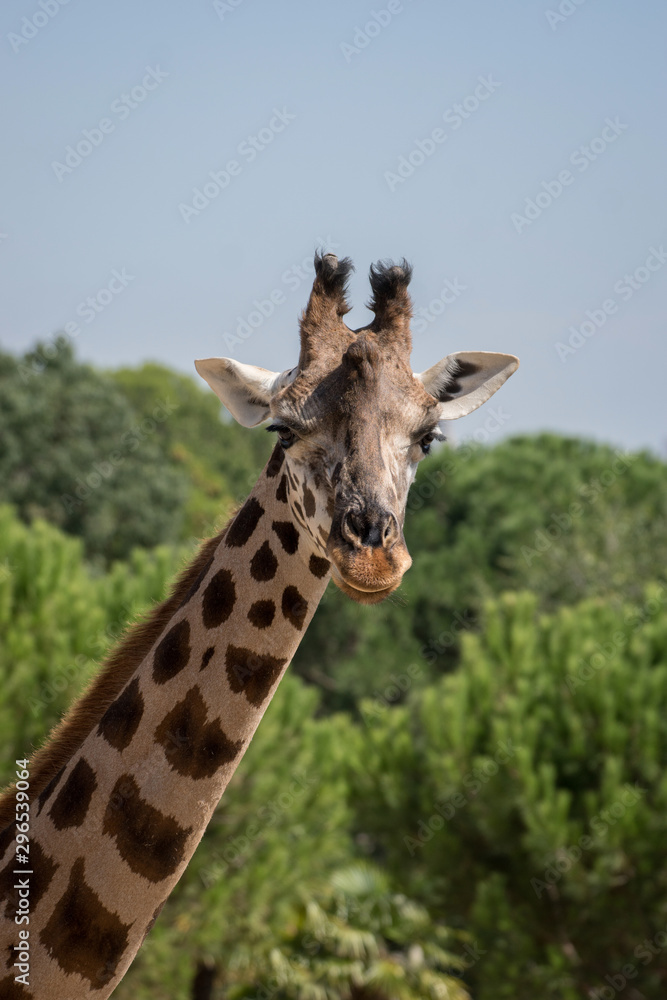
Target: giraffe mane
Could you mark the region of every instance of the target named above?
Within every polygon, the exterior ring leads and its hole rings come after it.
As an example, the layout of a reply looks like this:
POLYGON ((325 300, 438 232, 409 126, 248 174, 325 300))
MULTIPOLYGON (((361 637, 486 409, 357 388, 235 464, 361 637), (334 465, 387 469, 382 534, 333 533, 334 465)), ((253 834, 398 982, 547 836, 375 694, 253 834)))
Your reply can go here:
MULTIPOLYGON (((231 518, 220 533, 204 542, 194 560, 181 571, 169 597, 146 613, 143 618, 131 625, 120 643, 107 655, 99 671, 31 758, 30 771, 30 790, 33 801, 38 796, 78 749, 142 662, 169 622, 180 605, 188 596, 208 567, 231 522, 231 518)), ((15 818, 14 783, 0 793, 0 832, 10 826, 15 818)))

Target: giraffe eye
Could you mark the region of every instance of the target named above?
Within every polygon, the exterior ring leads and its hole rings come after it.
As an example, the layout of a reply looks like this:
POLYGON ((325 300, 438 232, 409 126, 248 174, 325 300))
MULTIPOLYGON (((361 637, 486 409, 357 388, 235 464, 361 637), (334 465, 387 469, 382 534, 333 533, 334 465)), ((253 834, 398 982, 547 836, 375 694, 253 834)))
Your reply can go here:
POLYGON ((276 432, 277 434, 279 443, 286 451, 298 438, 295 432, 290 428, 285 425, 279 424, 272 424, 266 429, 270 432, 276 432))
POLYGON ((432 442, 436 439, 436 434, 430 433, 424 436, 419 442, 423 453, 426 455, 429 454, 432 442))
POLYGON ((445 441, 446 439, 444 435, 437 426, 433 430, 423 435, 415 442, 419 444, 424 455, 429 455, 433 441, 445 441))

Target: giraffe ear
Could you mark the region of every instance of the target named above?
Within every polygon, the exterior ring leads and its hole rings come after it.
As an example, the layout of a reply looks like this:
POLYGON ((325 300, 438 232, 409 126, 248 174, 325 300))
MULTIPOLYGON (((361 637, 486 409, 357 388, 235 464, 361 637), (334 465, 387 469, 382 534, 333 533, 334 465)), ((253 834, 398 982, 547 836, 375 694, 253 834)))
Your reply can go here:
POLYGON ((488 400, 519 366, 519 359, 513 355, 488 352, 458 352, 447 356, 423 373, 414 376, 422 382, 425 389, 441 403, 440 412, 441 419, 451 420, 468 414, 488 400))
POLYGON ((200 376, 206 381, 235 419, 244 427, 254 427, 269 417, 269 405, 272 398, 279 390, 292 381, 298 372, 298 368, 279 373, 255 366, 244 364, 228 358, 213 358, 195 361, 195 367, 200 376))

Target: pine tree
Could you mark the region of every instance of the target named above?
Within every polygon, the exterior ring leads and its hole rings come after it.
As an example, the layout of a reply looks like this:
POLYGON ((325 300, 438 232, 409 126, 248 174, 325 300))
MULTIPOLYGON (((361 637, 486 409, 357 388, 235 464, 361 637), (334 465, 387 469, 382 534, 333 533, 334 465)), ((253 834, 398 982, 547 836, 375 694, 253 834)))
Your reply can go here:
POLYGON ((409 705, 369 718, 362 765, 354 775, 359 826, 405 887, 440 916, 457 915, 478 946, 480 959, 467 973, 475 999, 551 997, 574 1000, 609 987, 606 977, 631 978, 644 997, 657 999, 663 995, 667 933, 665 841, 667 825, 667 586, 649 585, 640 604, 634 606, 592 599, 550 615, 539 614, 535 595, 509 595, 487 606, 482 634, 464 636, 461 670, 416 695, 409 705))

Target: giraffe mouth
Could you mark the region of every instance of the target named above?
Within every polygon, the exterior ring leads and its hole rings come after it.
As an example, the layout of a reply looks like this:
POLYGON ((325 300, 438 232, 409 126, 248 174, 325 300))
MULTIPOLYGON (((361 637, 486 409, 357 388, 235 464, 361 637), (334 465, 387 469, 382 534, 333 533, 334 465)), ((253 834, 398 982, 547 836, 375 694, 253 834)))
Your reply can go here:
POLYGON ((404 541, 398 518, 389 511, 377 504, 364 506, 347 506, 334 515, 327 546, 327 553, 332 565, 332 576, 337 587, 358 604, 378 604, 396 590, 412 561, 404 541))
POLYGON ((351 583, 343 577, 334 562, 332 565, 332 578, 334 583, 340 590, 357 603, 368 605, 378 604, 397 589, 401 582, 402 577, 388 587, 384 587, 379 589, 375 589, 351 583))

